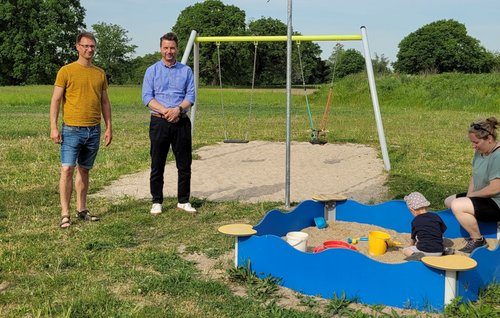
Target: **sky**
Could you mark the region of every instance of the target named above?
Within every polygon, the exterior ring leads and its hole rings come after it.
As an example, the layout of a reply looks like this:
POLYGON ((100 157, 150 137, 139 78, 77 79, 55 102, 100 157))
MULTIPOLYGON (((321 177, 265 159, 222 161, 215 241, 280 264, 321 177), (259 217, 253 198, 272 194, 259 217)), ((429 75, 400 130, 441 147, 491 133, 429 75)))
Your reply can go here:
MULTIPOLYGON (((224 4, 237 6, 246 13, 246 23, 263 17, 277 19, 287 24, 289 1, 292 5, 292 29, 304 35, 359 35, 361 26, 366 27, 370 53, 372 58, 383 56, 391 62, 395 62, 400 41, 409 34, 432 22, 445 19, 453 19, 465 25, 469 36, 479 40, 481 45, 489 51, 500 52, 500 0, 355 0, 340 1, 334 0, 221 0, 224 4)), ((119 25, 128 32, 127 36, 132 39, 130 43, 137 46, 135 57, 158 51, 160 37, 171 30, 182 10, 203 0, 80 0, 81 5, 86 9, 85 22, 90 31, 93 24, 100 22, 119 25)), ((327 41, 316 42, 323 51, 321 58, 328 59, 336 43, 327 41)), ((363 47, 360 41, 341 42, 346 49, 353 48, 363 53, 363 47)), ((189 35, 178 34, 179 37, 188 37, 189 35)))

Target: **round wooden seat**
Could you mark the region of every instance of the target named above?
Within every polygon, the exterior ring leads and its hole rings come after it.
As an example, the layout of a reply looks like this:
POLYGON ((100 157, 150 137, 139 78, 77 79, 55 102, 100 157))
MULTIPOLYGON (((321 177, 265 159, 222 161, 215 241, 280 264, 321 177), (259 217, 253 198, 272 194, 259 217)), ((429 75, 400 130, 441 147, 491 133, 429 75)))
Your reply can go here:
POLYGON ((421 261, 426 265, 433 268, 449 271, 466 271, 474 268, 477 266, 477 262, 473 259, 469 257, 462 255, 448 255, 444 256, 426 256, 422 257, 421 261))
POLYGON ((338 201, 343 201, 347 200, 347 197, 343 195, 337 194, 317 194, 312 197, 313 200, 321 202, 338 201))
POLYGON ((444 303, 447 305, 451 303, 453 299, 457 297, 457 272, 471 270, 477 266, 477 262, 473 259, 469 257, 461 255, 448 255, 444 256, 426 256, 422 257, 421 261, 427 266, 445 271, 444 303))
POLYGON ((256 230, 254 230, 252 225, 248 224, 241 224, 235 223, 237 224, 230 224, 224 225, 218 228, 218 231, 221 233, 234 236, 249 236, 253 235, 257 233, 256 230))

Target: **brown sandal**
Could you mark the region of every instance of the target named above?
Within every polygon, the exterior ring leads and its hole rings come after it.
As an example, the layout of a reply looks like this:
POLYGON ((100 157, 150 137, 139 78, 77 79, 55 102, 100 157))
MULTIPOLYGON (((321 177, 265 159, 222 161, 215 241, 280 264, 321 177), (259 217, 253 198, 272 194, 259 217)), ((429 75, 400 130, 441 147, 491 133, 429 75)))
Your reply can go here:
POLYGON ((69 215, 63 215, 62 217, 61 215, 59 226, 61 229, 65 229, 71 226, 71 220, 69 215))
POLYGON ((77 212, 77 216, 80 220, 91 221, 91 222, 95 221, 99 221, 99 217, 96 216, 91 214, 90 213, 88 210, 84 210, 84 211, 77 212))

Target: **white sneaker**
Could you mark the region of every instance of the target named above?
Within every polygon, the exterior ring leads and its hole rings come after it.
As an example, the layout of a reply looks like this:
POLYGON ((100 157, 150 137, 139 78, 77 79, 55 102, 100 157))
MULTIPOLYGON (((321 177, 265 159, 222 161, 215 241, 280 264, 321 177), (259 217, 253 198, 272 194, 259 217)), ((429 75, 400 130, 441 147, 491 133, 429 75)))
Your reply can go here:
POLYGON ((177 208, 178 210, 182 210, 189 213, 195 213, 198 211, 194 208, 193 208, 189 202, 185 203, 179 203, 177 204, 177 208))
POLYGON ((159 203, 153 203, 152 208, 151 207, 150 213, 154 215, 158 215, 158 214, 162 213, 162 205, 159 203))

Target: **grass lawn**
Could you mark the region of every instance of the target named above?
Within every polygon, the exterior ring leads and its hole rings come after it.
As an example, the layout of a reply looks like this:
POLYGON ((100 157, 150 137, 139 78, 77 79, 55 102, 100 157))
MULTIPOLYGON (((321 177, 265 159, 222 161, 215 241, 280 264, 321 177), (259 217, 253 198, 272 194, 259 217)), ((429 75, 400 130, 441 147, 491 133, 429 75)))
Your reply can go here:
MULTIPOLYGON (((199 253, 214 261, 234 248, 234 241, 216 231, 220 225, 236 222, 256 224, 268 210, 283 206, 283 201, 248 204, 237 202, 216 203, 198 198, 192 198, 200 213, 194 217, 174 210, 176 198, 167 198, 165 208, 171 211, 153 219, 149 214, 150 201, 130 198, 117 202, 100 199, 91 199, 88 206, 103 219, 93 224, 77 222, 68 230, 59 230, 59 151, 49 138, 49 108, 52 86, 30 86, 26 87, 0 87, 0 317, 331 317, 339 314, 348 317, 398 317, 404 314, 376 306, 361 308, 348 306, 352 301, 340 296, 323 303, 314 298, 299 296, 301 307, 281 306, 273 279, 257 280, 243 269, 231 270, 220 278, 206 277, 194 263, 182 257, 178 247, 185 247, 185 253, 199 253), (234 285, 238 285, 246 292, 234 294, 234 285)), ((378 94, 391 164, 388 183, 391 197, 399 199, 411 191, 420 191, 430 200, 434 209, 442 209, 445 196, 467 189, 472 151, 466 133, 468 125, 475 119, 491 116, 500 117, 500 74, 476 75, 444 74, 431 76, 390 76, 377 79, 378 94)), ((226 130, 232 139, 239 139, 248 131, 250 140, 285 141, 286 96, 280 91, 258 90, 253 93, 224 90, 224 113, 221 107, 219 90, 201 88, 195 126, 194 149, 222 141, 226 130)), ((91 194, 123 175, 149 169, 148 111, 141 103, 139 86, 110 86, 109 93, 113 108, 114 139, 111 146, 100 150, 95 167, 91 173, 91 194)), ((330 143, 358 143, 380 148, 366 78, 360 75, 346 78, 334 84, 335 93, 328 124, 330 143)), ((492 317, 499 312, 500 286, 492 285, 476 304, 453 304, 447 308, 447 317, 492 317)), ((309 122, 303 96, 293 95, 291 140, 309 141, 309 122)), ((329 87, 324 87, 309 97, 314 123, 319 126, 329 87)), ((220 262, 219 267, 224 272, 228 265, 220 262)), ((425 317, 429 313, 415 313, 411 315, 425 317)))

